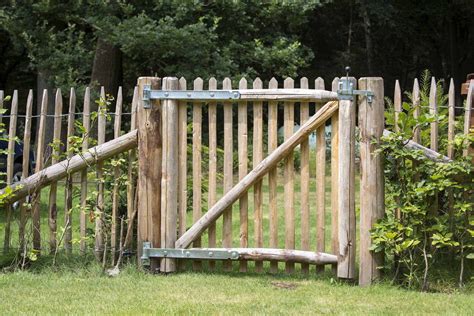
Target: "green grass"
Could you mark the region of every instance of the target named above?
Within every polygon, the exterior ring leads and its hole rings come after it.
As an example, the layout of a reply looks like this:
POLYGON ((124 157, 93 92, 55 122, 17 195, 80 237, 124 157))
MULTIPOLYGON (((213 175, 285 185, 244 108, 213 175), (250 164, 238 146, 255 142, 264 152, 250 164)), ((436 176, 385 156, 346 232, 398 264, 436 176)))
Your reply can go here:
POLYGON ((123 272, 116 278, 104 277, 97 265, 91 264, 53 271, 49 269, 35 272, 18 272, 0 275, 0 308, 2 315, 17 314, 189 314, 336 314, 471 314, 474 309, 474 296, 462 293, 448 294, 431 294, 403 290, 386 284, 379 284, 368 288, 364 288, 333 282, 327 277, 316 278, 314 274, 308 277, 280 275, 224 273, 201 273, 185 272, 164 276, 147 274, 137 271, 134 266, 125 267, 123 272))

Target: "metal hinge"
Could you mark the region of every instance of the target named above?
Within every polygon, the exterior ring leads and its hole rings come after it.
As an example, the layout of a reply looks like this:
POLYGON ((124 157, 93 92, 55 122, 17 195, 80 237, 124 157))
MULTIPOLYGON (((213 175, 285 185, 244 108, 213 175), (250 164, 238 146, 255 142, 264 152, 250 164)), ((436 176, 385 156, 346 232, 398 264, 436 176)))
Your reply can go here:
POLYGON ((150 100, 231 100, 240 99, 240 95, 239 91, 235 90, 205 90, 201 91, 189 90, 151 90, 151 86, 145 85, 143 89, 143 104, 144 108, 150 108, 151 106, 150 100))
POLYGON ((338 89, 337 91, 339 100, 352 100, 354 99, 354 95, 362 95, 367 97, 367 99, 368 103, 372 103, 374 95, 375 94, 371 91, 367 90, 361 90, 353 89, 353 83, 349 79, 349 75, 350 67, 347 66, 345 69, 346 71, 346 77, 342 77, 338 82, 338 89))
POLYGON ((238 252, 230 250, 202 249, 186 249, 164 248, 152 248, 151 243, 149 242, 143 242, 143 253, 141 259, 143 265, 149 265, 149 258, 166 258, 189 259, 216 260, 237 260, 240 256, 238 252))

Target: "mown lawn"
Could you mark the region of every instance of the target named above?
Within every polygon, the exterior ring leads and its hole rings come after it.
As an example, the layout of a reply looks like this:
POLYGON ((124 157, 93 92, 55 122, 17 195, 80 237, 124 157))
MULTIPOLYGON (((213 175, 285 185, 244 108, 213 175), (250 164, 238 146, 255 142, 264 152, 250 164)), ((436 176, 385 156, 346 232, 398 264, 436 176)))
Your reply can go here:
POLYGON ((260 274, 216 273, 204 273, 184 272, 172 275, 152 275, 137 271, 133 266, 127 267, 117 278, 110 278, 102 275, 99 267, 91 265, 86 267, 82 266, 59 271, 23 272, 0 274, 0 310, 2 315, 11 314, 181 314, 387 314, 471 314, 474 309, 474 295, 460 293, 448 294, 423 293, 404 290, 385 284, 380 284, 367 288, 362 288, 332 281, 329 276, 317 277, 313 274, 307 278, 297 275, 293 276, 260 274))

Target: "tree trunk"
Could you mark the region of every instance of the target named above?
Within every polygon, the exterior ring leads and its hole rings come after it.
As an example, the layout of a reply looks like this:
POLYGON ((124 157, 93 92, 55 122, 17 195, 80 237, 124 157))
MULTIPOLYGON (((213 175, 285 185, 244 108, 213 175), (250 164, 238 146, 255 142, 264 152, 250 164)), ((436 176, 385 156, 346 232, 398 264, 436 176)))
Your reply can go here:
POLYGON ((373 69, 373 56, 374 56, 372 39, 371 32, 371 22, 367 6, 367 1, 365 0, 361 0, 360 2, 361 14, 363 19, 364 31, 366 45, 367 67, 368 75, 372 76, 373 74, 374 76, 373 69))
POLYGON ((107 42, 100 38, 98 38, 96 48, 91 78, 91 84, 97 84, 100 86, 104 86, 106 93, 116 95, 118 88, 121 84, 122 80, 122 53, 117 47, 107 42))

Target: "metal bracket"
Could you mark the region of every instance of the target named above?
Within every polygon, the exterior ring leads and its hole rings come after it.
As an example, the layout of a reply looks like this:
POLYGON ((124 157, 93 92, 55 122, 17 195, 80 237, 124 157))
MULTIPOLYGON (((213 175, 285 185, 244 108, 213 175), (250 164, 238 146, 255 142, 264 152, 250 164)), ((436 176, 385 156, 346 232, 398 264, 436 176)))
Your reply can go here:
POLYGON ((349 79, 349 75, 350 67, 347 66, 345 69, 346 71, 346 77, 343 77, 339 79, 338 84, 338 89, 337 91, 339 100, 353 100, 355 95, 362 95, 367 97, 367 99, 368 103, 372 103, 374 95, 375 94, 371 91, 367 90, 359 90, 353 89, 353 83, 349 79))
POLYGON ((240 99, 240 95, 239 91, 235 90, 205 90, 201 91, 187 90, 151 90, 151 86, 145 85, 143 89, 143 104, 144 108, 151 108, 150 100, 231 100, 240 99))
POLYGON ((164 248, 152 248, 151 243, 149 242, 143 242, 143 251, 141 259, 143 265, 149 265, 149 258, 166 258, 189 259, 216 260, 235 260, 239 259, 239 253, 235 251, 229 250, 203 249, 186 249, 164 248))

